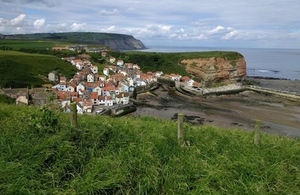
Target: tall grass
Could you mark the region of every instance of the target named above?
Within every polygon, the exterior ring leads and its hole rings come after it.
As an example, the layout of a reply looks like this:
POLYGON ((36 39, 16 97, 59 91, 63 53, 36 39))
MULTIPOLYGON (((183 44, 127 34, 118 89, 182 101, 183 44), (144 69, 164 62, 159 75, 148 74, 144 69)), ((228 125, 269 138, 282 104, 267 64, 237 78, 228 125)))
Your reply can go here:
POLYGON ((0 104, 0 194, 297 194, 300 187, 300 140, 266 134, 261 134, 261 142, 258 147, 253 144, 253 132, 246 132, 235 129, 221 129, 211 126, 198 126, 184 125, 186 147, 180 147, 177 142, 177 123, 169 120, 162 120, 150 117, 134 118, 130 117, 114 118, 103 116, 82 116, 78 118, 79 127, 75 129, 70 128, 69 114, 62 114, 50 108, 35 108, 0 104))

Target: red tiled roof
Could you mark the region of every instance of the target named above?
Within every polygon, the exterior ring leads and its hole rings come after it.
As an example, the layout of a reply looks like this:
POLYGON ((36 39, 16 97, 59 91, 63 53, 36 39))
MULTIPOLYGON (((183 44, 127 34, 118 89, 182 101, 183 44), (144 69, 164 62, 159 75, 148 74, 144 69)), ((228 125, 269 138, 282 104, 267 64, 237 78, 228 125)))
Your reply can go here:
POLYGON ((87 83, 87 87, 95 87, 95 83, 91 82, 89 83, 87 83))
POLYGON ((107 86, 103 88, 103 90, 108 91, 114 91, 115 89, 115 87, 113 86, 107 86))
POLYGON ((103 100, 104 101, 106 97, 107 96, 98 96, 99 101, 100 100, 103 100))
POLYGON ((83 99, 81 98, 73 98, 73 101, 77 103, 83 101, 83 99))
POLYGON ((78 96, 78 92, 72 92, 69 94, 73 97, 77 97, 78 96))
POLYGON ((96 92, 91 92, 89 98, 92 99, 98 99, 98 93, 96 92))
POLYGON ((84 102, 84 106, 91 107, 92 106, 92 102, 89 100, 85 100, 84 102))
POLYGON ((66 91, 57 91, 56 96, 57 94, 57 99, 62 99, 63 100, 69 98, 70 98, 70 93, 66 91))
POLYGON ((191 79, 187 76, 184 76, 179 79, 182 81, 189 81, 191 79))

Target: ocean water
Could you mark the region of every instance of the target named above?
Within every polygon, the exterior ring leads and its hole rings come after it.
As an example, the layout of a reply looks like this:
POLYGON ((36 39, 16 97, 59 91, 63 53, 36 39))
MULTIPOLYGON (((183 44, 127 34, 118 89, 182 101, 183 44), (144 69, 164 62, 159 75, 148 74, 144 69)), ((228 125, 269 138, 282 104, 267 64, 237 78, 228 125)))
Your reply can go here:
POLYGON ((149 48, 142 51, 157 52, 182 52, 205 51, 235 51, 241 53, 245 57, 247 69, 247 76, 265 77, 285 79, 296 80, 300 80, 300 49, 266 49, 258 48, 260 49, 250 48, 225 48, 203 47, 181 47, 159 46, 146 46, 149 48))

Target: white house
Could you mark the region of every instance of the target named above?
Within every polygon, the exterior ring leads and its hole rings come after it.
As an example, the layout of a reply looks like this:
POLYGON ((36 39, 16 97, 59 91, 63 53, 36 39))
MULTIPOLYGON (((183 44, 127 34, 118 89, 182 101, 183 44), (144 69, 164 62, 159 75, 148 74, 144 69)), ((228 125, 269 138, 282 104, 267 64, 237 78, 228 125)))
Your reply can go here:
POLYGON ((58 75, 56 71, 53 71, 49 73, 48 76, 48 80, 54 82, 58 81, 58 75))
POLYGON ((96 74, 98 73, 98 67, 94 65, 91 65, 90 68, 93 73, 96 74))
POLYGON ((24 95, 26 94, 22 95, 19 95, 16 99, 16 103, 17 105, 20 104, 28 105, 29 103, 28 95, 24 95))
POLYGON ((75 84, 71 82, 67 82, 66 91, 73 92, 76 90, 76 85, 75 84))
POLYGON ((79 83, 76 87, 76 91, 79 92, 80 91, 84 91, 85 90, 85 86, 81 83, 79 83))
POLYGON ((104 68, 103 70, 103 74, 107 76, 109 76, 109 68, 104 68))
POLYGON ((93 112, 92 111, 93 106, 91 105, 93 105, 91 101, 87 100, 83 102, 83 111, 89 113, 93 112))
POLYGON ((113 101, 112 96, 105 96, 105 104, 103 105, 108 106, 113 106, 113 101))
POLYGON ((124 61, 122 60, 118 60, 117 62, 117 66, 123 66, 124 65, 124 61))
POLYGON ((87 77, 87 82, 94 82, 94 74, 88 74, 87 77))
POLYGON ((76 104, 77 112, 79 114, 83 114, 83 106, 79 103, 76 104))
POLYGON ((99 96, 100 95, 102 94, 102 88, 100 86, 96 86, 93 90, 93 92, 97 92, 99 96))
POLYGON ((117 104, 125 104, 123 105, 128 104, 129 104, 129 93, 125 92, 121 92, 120 94, 116 96, 116 101, 115 99, 116 103, 117 104))
POLYGON ((163 74, 163 72, 161 71, 157 71, 155 74, 156 77, 161 77, 163 74))

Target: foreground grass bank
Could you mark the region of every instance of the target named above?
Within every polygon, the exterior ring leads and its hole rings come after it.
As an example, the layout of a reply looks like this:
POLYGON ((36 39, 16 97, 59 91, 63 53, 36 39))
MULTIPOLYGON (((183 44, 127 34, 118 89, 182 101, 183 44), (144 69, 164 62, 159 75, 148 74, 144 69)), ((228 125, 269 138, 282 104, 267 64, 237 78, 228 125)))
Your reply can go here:
POLYGON ((128 117, 114 118, 102 116, 79 116, 79 127, 73 130, 69 125, 69 115, 58 113, 52 110, 1 104, 0 109, 0 194, 297 194, 300 187, 300 140, 265 134, 261 135, 261 144, 256 148, 253 143, 253 132, 246 132, 238 130, 229 130, 208 126, 192 126, 185 124, 184 128, 186 132, 185 140, 188 144, 184 148, 177 145, 177 122, 165 121, 149 117, 135 118, 128 117))

